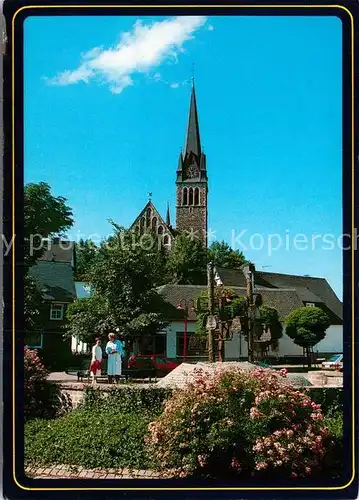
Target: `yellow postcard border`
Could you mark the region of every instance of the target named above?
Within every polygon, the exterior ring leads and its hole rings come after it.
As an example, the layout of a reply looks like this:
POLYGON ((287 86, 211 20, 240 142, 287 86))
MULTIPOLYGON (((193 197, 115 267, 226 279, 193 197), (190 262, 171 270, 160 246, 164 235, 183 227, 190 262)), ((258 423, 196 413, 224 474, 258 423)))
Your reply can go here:
MULTIPOLYGON (((122 487, 105 487, 83 488, 79 487, 63 488, 31 488, 21 485, 16 478, 15 441, 15 336, 15 251, 12 252, 12 361, 13 366, 12 373, 12 403, 13 409, 12 413, 13 431, 12 435, 13 453, 12 469, 14 482, 20 489, 30 491, 144 491, 235 491, 246 490, 250 491, 305 490, 342 490, 351 485, 355 478, 355 364, 354 336, 355 330, 354 291, 355 287, 354 272, 354 247, 352 243, 351 252, 352 278, 351 284, 352 304, 351 320, 352 324, 352 404, 352 476, 348 483, 342 486, 332 487, 245 487, 201 488, 197 487, 171 488, 132 487, 128 488, 122 487)), ((15 91, 15 72, 14 51, 15 41, 14 37, 15 19, 20 12, 31 9, 52 9, 56 8, 77 9, 89 8, 108 9, 140 8, 144 9, 161 8, 195 8, 195 9, 212 7, 224 9, 231 8, 236 9, 249 8, 254 9, 258 8, 265 9, 272 8, 289 9, 317 9, 326 8, 343 10, 349 15, 351 28, 351 63, 352 133, 351 137, 352 155, 352 205, 351 209, 352 223, 351 233, 353 243, 355 234, 354 221, 354 170, 355 166, 354 147, 354 21, 353 16, 349 9, 341 5, 258 5, 228 5, 224 4, 214 5, 210 4, 188 5, 140 5, 136 4, 122 5, 83 5, 30 5, 22 7, 15 12, 12 19, 12 237, 15 238, 15 111, 14 107, 15 91)))

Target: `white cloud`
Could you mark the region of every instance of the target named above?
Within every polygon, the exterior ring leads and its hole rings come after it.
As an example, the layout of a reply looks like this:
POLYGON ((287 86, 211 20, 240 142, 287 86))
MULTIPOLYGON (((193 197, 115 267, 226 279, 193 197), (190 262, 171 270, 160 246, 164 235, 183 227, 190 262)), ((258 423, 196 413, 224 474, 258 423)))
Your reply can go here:
MULTIPOLYGON (((184 42, 193 39, 194 32, 203 26, 207 20, 204 16, 182 16, 146 25, 139 20, 134 24, 132 32, 123 33, 119 43, 115 46, 106 50, 101 47, 96 47, 83 54, 81 62, 78 68, 72 71, 68 70, 62 72, 52 79, 46 80, 53 85, 68 85, 80 82, 88 83, 92 80, 108 83, 111 92, 119 94, 125 88, 133 84, 133 75, 137 73, 146 73, 167 60, 171 60, 176 63, 180 53, 184 51, 183 46, 184 42)), ((154 79, 161 80, 161 75, 156 73, 154 79)))
POLYGON ((210 31, 213 31, 215 29, 213 25, 209 25, 207 29, 210 31))
POLYGON ((179 82, 173 82, 175 83, 171 83, 170 86, 170 87, 174 89, 179 88, 180 84, 179 82))

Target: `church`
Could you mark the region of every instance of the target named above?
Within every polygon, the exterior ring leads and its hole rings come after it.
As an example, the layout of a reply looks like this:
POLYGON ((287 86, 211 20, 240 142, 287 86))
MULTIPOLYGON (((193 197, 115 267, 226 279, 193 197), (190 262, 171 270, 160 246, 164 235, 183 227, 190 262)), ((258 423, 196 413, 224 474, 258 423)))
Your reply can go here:
POLYGON ((129 229, 131 229, 142 235, 150 229, 161 238, 165 247, 170 249, 177 233, 183 233, 194 239, 198 238, 207 249, 208 205, 208 181, 206 165, 206 157, 201 147, 198 114, 194 82, 192 88, 186 137, 184 150, 180 152, 176 174, 176 212, 175 229, 171 224, 171 220, 169 206, 168 206, 165 220, 150 199, 129 229))

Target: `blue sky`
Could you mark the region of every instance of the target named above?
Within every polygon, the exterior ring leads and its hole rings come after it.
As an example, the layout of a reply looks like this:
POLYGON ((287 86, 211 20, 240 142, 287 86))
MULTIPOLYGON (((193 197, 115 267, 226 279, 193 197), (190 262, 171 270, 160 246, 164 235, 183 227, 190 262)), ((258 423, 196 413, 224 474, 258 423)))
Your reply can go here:
POLYGON ((149 192, 153 193, 153 202, 164 217, 169 200, 173 222, 175 218, 175 176, 179 151, 184 142, 190 95, 192 68, 194 62, 201 137, 206 156, 209 180, 209 225, 217 240, 224 240, 238 248, 262 270, 326 277, 338 295, 342 296, 342 267, 341 250, 335 241, 341 234, 342 217, 341 176, 342 167, 341 44, 342 21, 335 17, 215 17, 169 18, 97 17, 31 17, 25 21, 24 85, 25 99, 25 182, 49 182, 54 194, 65 196, 73 209, 76 223, 69 236, 76 240, 80 236, 98 239, 111 233, 108 218, 128 227, 147 201, 149 192), (271 237, 273 250, 267 250, 271 237))

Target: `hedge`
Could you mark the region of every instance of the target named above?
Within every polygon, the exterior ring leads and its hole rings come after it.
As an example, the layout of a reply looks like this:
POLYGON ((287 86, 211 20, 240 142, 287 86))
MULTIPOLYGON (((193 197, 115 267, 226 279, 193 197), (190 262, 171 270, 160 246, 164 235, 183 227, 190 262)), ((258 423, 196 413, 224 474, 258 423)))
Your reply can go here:
POLYGON ((98 410, 81 408, 63 417, 52 421, 34 420, 25 424, 25 464, 37 465, 56 464, 66 464, 88 468, 111 468, 124 467, 140 469, 149 468, 153 466, 151 458, 146 451, 144 441, 148 425, 151 419, 149 415, 138 413, 120 413, 115 406, 107 405, 102 411, 98 410))
POLYGON ((172 393, 172 389, 155 387, 144 387, 138 388, 134 387, 112 388, 109 397, 105 396, 101 390, 91 387, 86 387, 84 391, 84 398, 80 405, 81 408, 93 409, 102 408, 108 404, 116 407, 118 411, 131 412, 150 412, 152 416, 161 412, 165 400, 169 398, 172 393))
MULTIPOLYGON (((173 389, 160 387, 143 387, 139 388, 133 387, 126 387, 122 388, 113 388, 111 391, 111 404, 115 405, 119 409, 127 411, 149 410, 156 413, 160 412, 162 408, 163 402, 171 396, 173 389)), ((317 387, 313 388, 309 387, 303 387, 314 402, 320 404, 324 415, 335 413, 337 411, 343 411, 343 389, 336 387, 317 387)), ((101 390, 91 387, 85 387, 84 399, 81 405, 89 408, 99 404, 103 405, 106 400, 101 390)))

